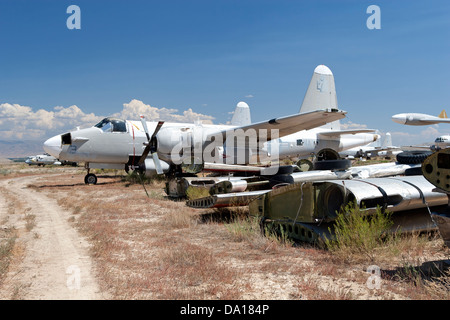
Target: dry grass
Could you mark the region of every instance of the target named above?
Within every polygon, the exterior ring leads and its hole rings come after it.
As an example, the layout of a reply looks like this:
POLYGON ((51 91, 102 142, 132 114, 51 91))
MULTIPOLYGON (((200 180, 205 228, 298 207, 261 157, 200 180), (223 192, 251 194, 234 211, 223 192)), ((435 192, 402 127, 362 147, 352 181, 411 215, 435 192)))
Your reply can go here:
MULTIPOLYGON (((445 250, 436 239, 431 241, 417 236, 405 239, 392 248, 375 254, 375 263, 379 264, 382 271, 383 291, 372 291, 367 288, 366 282, 369 276, 366 271, 369 262, 360 261, 352 266, 330 252, 302 244, 298 244, 260 231, 259 219, 249 216, 246 208, 218 210, 195 210, 185 206, 184 201, 173 201, 166 198, 160 182, 145 184, 150 197, 147 197, 141 185, 125 181, 117 182, 109 179, 107 184, 92 186, 70 186, 70 195, 63 190, 55 189, 61 204, 73 211, 77 228, 89 238, 103 288, 111 292, 114 298, 121 299, 245 299, 249 298, 290 299, 401 299, 406 298, 429 299, 430 282, 407 279, 400 276, 399 268, 408 263, 417 266, 417 258, 435 254, 441 256, 445 250), (272 281, 279 282, 288 281, 290 285, 277 292, 270 289, 272 281), (89 194, 82 203, 76 200, 83 194, 89 194)), ((442 292, 432 299, 447 298, 442 292)))
POLYGON ((108 292, 113 299, 267 299, 271 300, 298 299, 449 299, 449 274, 432 275, 420 268, 432 261, 442 261, 449 258, 449 249, 444 247, 441 239, 415 236, 403 239, 388 250, 378 250, 371 262, 361 261, 349 263, 340 259, 331 252, 306 244, 295 243, 260 231, 258 220, 249 216, 245 209, 229 210, 192 209, 186 206, 184 201, 174 201, 167 198, 163 190, 164 184, 160 181, 146 183, 147 196, 141 184, 128 181, 119 176, 99 178, 99 185, 84 186, 82 174, 50 174, 31 188, 59 200, 59 204, 73 214, 69 220, 89 241, 96 272, 102 290, 108 292), (381 288, 375 291, 367 287, 367 281, 370 275, 365 271, 372 262, 380 267, 381 288))

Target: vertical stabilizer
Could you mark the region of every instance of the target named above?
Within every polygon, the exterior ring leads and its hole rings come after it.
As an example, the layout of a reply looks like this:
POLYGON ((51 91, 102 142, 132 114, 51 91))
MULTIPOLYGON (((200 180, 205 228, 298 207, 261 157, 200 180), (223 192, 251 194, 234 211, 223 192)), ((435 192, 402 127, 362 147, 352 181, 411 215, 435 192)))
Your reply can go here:
POLYGON ((392 138, 390 133, 389 132, 385 134, 385 136, 382 146, 382 148, 386 148, 394 146, 392 144, 392 138))
POLYGON ((447 118, 447 115, 445 109, 443 109, 439 115, 438 117, 441 118, 447 118))
POLYGON ((244 102, 239 102, 237 105, 235 110, 231 121, 231 125, 238 126, 242 126, 251 124, 251 120, 250 111, 248 104, 244 102))
MULTIPOLYGON (((334 77, 330 69, 324 65, 318 65, 315 69, 305 96, 300 109, 300 113, 304 113, 321 109, 338 109, 334 77)), ((325 125, 321 128, 340 130, 340 121, 336 121, 325 125)))

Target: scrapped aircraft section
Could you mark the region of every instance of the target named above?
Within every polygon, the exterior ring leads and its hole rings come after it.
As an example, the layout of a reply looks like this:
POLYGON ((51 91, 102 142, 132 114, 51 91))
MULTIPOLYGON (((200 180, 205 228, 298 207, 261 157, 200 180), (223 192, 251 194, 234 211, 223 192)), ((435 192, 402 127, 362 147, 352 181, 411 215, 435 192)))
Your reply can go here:
MULTIPOLYGON (((436 187, 433 191, 438 194, 446 195, 450 204, 450 148, 446 148, 432 154, 422 163, 422 171, 425 178, 436 187)), ((437 213, 432 213, 431 217, 437 226, 442 237, 446 245, 450 248, 450 205, 445 212, 437 213)))
MULTIPOLYGON (((448 210, 449 199, 446 193, 435 192, 435 186, 426 179, 420 172, 423 164, 404 164, 395 162, 347 168, 343 170, 317 170, 279 174, 270 178, 265 176, 241 177, 215 177, 208 186, 209 196, 187 201, 187 205, 194 208, 212 208, 242 206, 249 206, 250 215, 260 216, 263 223, 282 228, 290 237, 300 241, 313 242, 324 236, 330 236, 329 230, 340 211, 348 205, 354 203, 369 215, 379 208, 391 212, 394 224, 392 230, 404 232, 418 231, 425 232, 438 230, 437 219, 450 219, 443 214, 448 210)), ((194 178, 189 182, 192 187, 196 182, 194 178)), ((449 224, 444 223, 447 229, 441 229, 450 231, 449 224)))
POLYGON ((330 223, 334 221, 338 212, 353 202, 369 214, 375 212, 378 206, 394 213, 401 213, 401 217, 394 214, 395 227, 400 227, 402 231, 431 231, 436 228, 427 211, 422 214, 416 209, 444 210, 448 202, 447 197, 432 192, 433 186, 426 181, 422 176, 412 176, 408 177, 386 178, 373 178, 362 180, 352 180, 326 181, 298 183, 272 190, 259 200, 250 204, 250 213, 263 216, 266 222, 270 222, 284 226, 291 237, 301 240, 314 241, 320 235, 327 232, 330 223))

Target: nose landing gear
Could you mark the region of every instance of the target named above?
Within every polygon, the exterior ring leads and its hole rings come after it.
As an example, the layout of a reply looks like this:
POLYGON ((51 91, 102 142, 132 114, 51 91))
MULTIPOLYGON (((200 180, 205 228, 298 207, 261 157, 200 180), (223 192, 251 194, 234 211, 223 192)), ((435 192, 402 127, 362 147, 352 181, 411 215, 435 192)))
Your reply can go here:
POLYGON ((84 180, 85 184, 95 184, 93 185, 97 184, 97 177, 96 175, 92 173, 88 173, 85 177, 84 180))

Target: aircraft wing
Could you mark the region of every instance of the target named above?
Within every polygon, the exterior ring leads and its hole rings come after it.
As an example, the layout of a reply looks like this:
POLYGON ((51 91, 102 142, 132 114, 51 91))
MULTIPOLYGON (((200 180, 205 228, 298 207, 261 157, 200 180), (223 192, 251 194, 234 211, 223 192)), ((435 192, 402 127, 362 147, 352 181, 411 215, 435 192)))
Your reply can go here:
MULTIPOLYGON (((297 114, 289 116, 277 118, 248 125, 233 128, 221 131, 223 137, 223 141, 226 141, 227 137, 239 135, 236 130, 243 129, 244 134, 248 134, 250 129, 254 129, 257 135, 257 139, 259 142, 260 135, 268 141, 274 138, 279 138, 299 131, 306 130, 318 127, 330 122, 332 122, 344 118, 347 112, 336 109, 330 109, 326 110, 320 110, 297 114), (271 130, 274 129, 278 129, 278 136, 272 137, 271 130)), ((209 135, 213 136, 214 134, 209 135)))
POLYGON ((354 130, 340 130, 325 132, 320 132, 319 134, 323 136, 330 137, 337 137, 343 135, 351 134, 366 133, 373 133, 377 130, 369 129, 358 129, 354 130))

